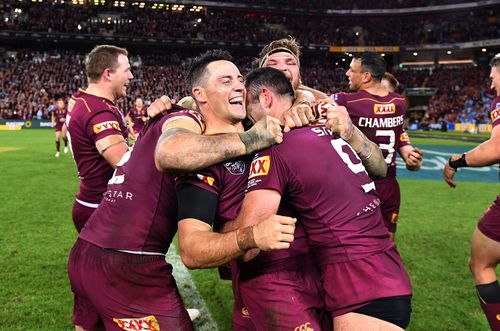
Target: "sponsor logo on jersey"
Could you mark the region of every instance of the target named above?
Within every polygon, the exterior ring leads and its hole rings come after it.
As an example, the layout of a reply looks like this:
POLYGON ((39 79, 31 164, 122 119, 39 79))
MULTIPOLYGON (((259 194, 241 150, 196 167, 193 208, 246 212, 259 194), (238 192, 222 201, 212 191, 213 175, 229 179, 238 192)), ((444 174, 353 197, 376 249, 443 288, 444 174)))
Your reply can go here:
POLYGON ((497 314, 496 317, 496 319, 500 321, 500 314, 497 314))
POLYGON ((311 323, 309 322, 306 323, 295 328, 294 331, 313 331, 315 330, 311 327, 311 323))
POLYGON ((244 162, 240 160, 233 162, 228 162, 224 163, 224 165, 229 172, 233 175, 240 175, 244 174, 246 166, 244 162))
POLYGON ((128 319, 120 318, 113 318, 113 321, 122 329, 128 331, 136 331, 140 330, 151 331, 160 331, 159 323, 156 318, 152 315, 141 318, 132 318, 128 319))
POLYGON ((206 183, 210 186, 213 186, 214 182, 214 178, 212 178, 212 177, 199 174, 196 175, 198 179, 206 183))
POLYGON ((398 219, 398 214, 394 212, 393 211, 391 218, 391 223, 393 224, 397 223, 398 219))
POLYGON ((500 103, 496 103, 495 108, 500 108, 500 103))
POLYGON ((241 313, 242 317, 246 318, 250 318, 250 314, 247 308, 248 307, 243 307, 241 311, 241 313))
POLYGON ((491 112, 491 119, 493 123, 498 120, 500 119, 500 108, 497 108, 491 112))
POLYGON ((106 121, 104 122, 103 122, 93 125, 93 130, 95 134, 97 134, 103 131, 110 129, 114 129, 120 131, 121 131, 119 123, 116 121, 106 121))
POLYGON ((270 157, 268 156, 263 156, 256 159, 252 162, 250 170, 249 179, 259 176, 263 176, 267 175, 269 170, 270 164, 270 157))
POLYGON ((386 104, 379 104, 375 103, 374 106, 374 113, 379 115, 388 114, 392 114, 396 112, 396 107, 394 103, 386 104))
POLYGON ((400 141, 403 142, 409 142, 410 140, 408 134, 406 132, 402 132, 400 136, 400 141))

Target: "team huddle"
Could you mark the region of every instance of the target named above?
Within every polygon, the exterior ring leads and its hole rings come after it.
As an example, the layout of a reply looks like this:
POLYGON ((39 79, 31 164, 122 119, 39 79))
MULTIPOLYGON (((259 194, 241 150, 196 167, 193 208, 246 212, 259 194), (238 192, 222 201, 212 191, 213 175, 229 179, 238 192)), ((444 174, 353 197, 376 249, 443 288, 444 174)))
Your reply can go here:
MULTIPOLYGON (((135 102, 135 111, 123 116, 113 101, 126 96, 128 84, 133 77, 125 49, 107 45, 97 46, 86 56, 85 65, 89 86, 75 93, 69 101, 64 124, 80 178, 80 187, 73 206, 73 220, 79 236, 69 256, 68 272, 74 297, 73 323, 78 330, 193 330, 193 325, 177 289, 171 266, 164 258, 177 232, 182 262, 189 268, 221 268, 221 277, 232 280, 234 300, 232 324, 234 330, 403 330, 410 322, 412 289, 410 280, 394 242, 400 203, 399 185, 396 179, 396 153, 400 154, 408 170, 417 171, 423 162, 422 151, 411 145, 404 127, 406 108, 404 98, 395 92, 397 80, 387 72, 383 56, 369 52, 354 56, 347 74, 352 92, 329 95, 302 85, 300 77, 300 48, 293 38, 275 40, 262 49, 252 71, 243 77, 228 52, 218 50, 208 51, 194 59, 186 76, 191 95, 176 103, 165 96, 158 99, 146 110, 140 97, 135 102), (129 147, 129 138, 136 142, 129 147)), ((473 270, 481 303, 493 330, 500 330, 500 289, 495 274, 496 263, 500 260, 500 199, 500 195, 481 221, 474 235, 471 265, 489 266, 488 274, 473 270), (474 242, 482 250, 474 255, 474 242), (487 262, 480 260, 489 252, 487 262)), ((453 176, 459 167, 488 165, 499 162, 500 97, 496 97, 492 107, 493 131, 490 139, 467 154, 453 156, 445 169, 445 179, 454 186, 453 176)), ((500 94, 500 55, 492 60, 492 84, 500 94)))

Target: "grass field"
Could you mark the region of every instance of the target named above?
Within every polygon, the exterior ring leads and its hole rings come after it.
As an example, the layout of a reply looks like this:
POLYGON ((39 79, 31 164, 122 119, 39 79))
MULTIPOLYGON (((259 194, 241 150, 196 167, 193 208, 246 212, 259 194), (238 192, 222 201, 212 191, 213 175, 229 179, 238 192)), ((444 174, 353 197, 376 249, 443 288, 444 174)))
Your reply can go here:
MULTIPOLYGON (((71 330, 72 297, 66 274, 67 255, 76 237, 76 232, 71 221, 71 208, 78 185, 74 163, 69 154, 54 158, 53 130, 25 130, 17 132, 0 131, 0 330, 71 330)), ((398 247, 413 281, 414 290, 413 315, 409 330, 425 331, 430 330, 488 330, 487 324, 478 305, 467 264, 471 234, 479 217, 499 192, 498 183, 459 182, 456 190, 450 190, 443 181, 401 179, 402 203, 397 237, 398 247)), ((231 293, 229 284, 219 280, 216 270, 194 270, 191 274, 213 317, 221 330, 230 330, 231 293)), ((474 145, 469 143, 418 138, 412 140, 413 144, 474 145)))

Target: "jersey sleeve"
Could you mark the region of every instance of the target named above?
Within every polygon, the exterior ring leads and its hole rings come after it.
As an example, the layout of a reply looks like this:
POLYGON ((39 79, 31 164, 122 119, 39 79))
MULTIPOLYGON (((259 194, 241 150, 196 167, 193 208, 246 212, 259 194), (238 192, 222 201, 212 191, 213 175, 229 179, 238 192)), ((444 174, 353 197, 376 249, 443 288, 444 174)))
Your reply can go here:
POLYGON ((346 106, 347 103, 346 94, 342 92, 334 94, 331 97, 336 104, 340 106, 346 106))
POLYGON ((493 128, 500 124, 500 98, 498 97, 493 100, 490 110, 491 109, 490 115, 492 123, 492 126, 493 128))
POLYGON ((174 105, 172 109, 166 116, 168 117, 167 120, 173 118, 181 117, 182 116, 190 118, 200 127, 202 133, 205 129, 205 125, 203 117, 201 113, 197 111, 191 110, 190 110, 174 105))
POLYGON ((407 132, 403 129, 400 135, 399 140, 399 148, 409 145, 411 145, 409 136, 407 132))
POLYGON ((90 119, 87 124, 86 130, 87 134, 94 143, 99 140, 108 136, 113 135, 124 135, 121 128, 120 123, 122 119, 117 116, 111 111, 104 110, 99 112, 98 112, 93 116, 90 119))
POLYGON ((175 179, 175 184, 178 207, 178 214, 177 212, 178 221, 189 218, 197 219, 212 226, 214 225, 221 187, 217 175, 212 172, 216 166, 211 167, 211 168, 194 173, 178 175, 175 179))
POLYGON ((282 196, 285 191, 287 184, 288 178, 290 178, 286 164, 274 146, 268 149, 258 153, 255 157, 251 164, 250 169, 247 187, 247 192, 262 189, 272 189, 278 191, 282 196))
POLYGON ((178 175, 175 179, 175 183, 176 187, 184 184, 191 185, 195 186, 219 196, 221 189, 221 185, 219 176, 212 170, 213 167, 193 173, 191 173, 178 175))

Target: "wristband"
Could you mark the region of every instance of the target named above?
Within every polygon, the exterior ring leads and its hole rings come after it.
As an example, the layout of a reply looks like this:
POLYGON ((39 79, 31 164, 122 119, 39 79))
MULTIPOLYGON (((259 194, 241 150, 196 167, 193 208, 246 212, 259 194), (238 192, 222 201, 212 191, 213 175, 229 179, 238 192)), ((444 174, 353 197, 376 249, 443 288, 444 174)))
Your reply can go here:
POLYGON ((468 165, 465 158, 466 153, 463 153, 461 157, 459 159, 452 161, 451 158, 448 160, 448 165, 456 170, 460 167, 468 167, 468 165))
POLYGON ((250 249, 255 248, 256 248, 256 244, 254 239, 253 230, 253 226, 249 226, 251 227, 240 228, 236 230, 236 237, 238 248, 243 252, 245 252, 250 249))

